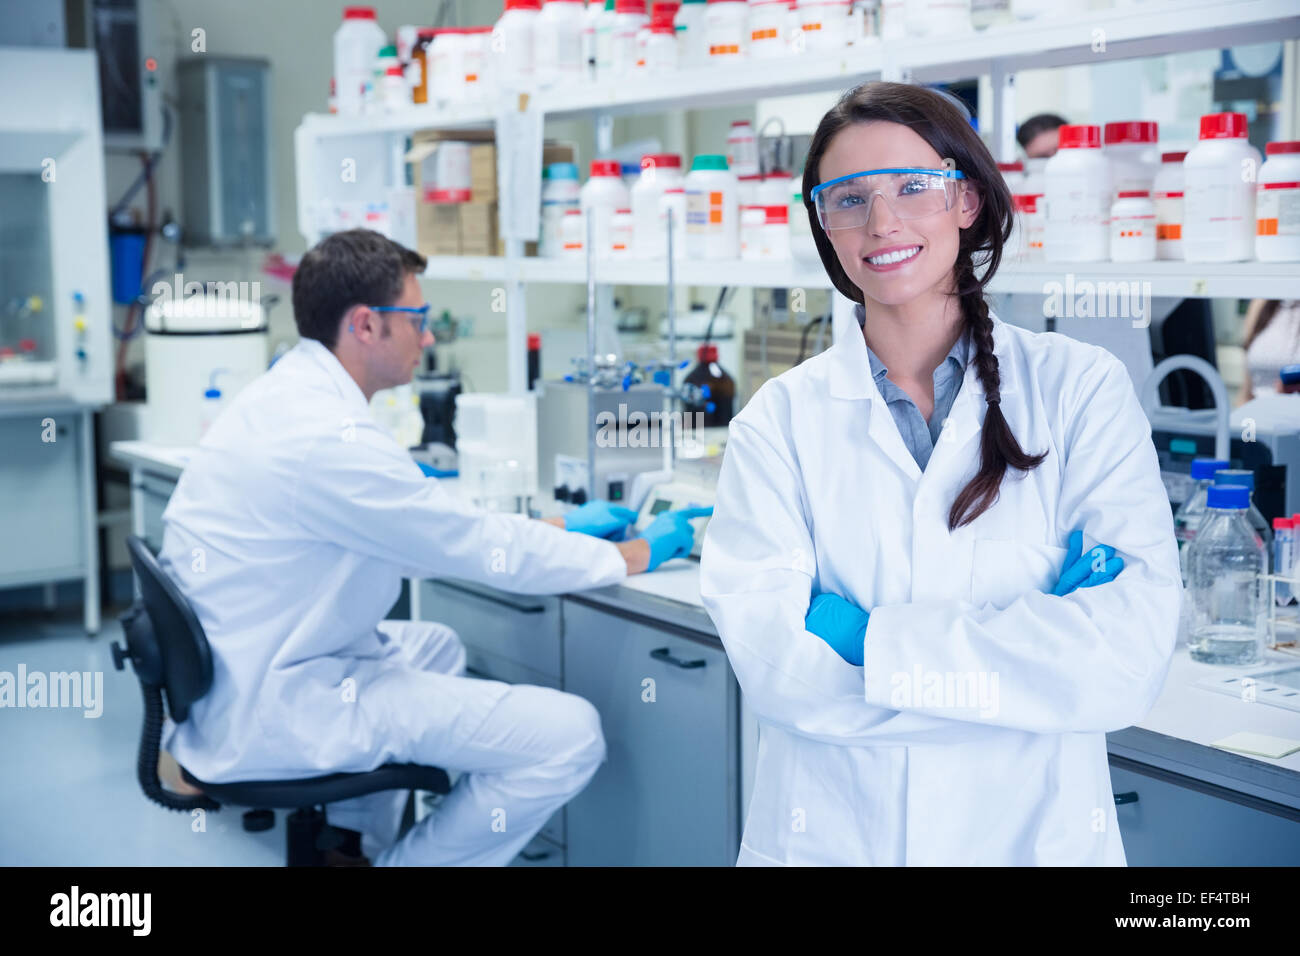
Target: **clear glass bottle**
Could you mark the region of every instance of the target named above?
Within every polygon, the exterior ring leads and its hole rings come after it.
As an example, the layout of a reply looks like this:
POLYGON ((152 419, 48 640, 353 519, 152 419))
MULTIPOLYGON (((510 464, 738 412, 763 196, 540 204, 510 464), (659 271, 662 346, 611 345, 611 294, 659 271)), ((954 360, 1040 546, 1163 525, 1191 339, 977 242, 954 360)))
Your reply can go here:
POLYGON ((1240 485, 1246 487, 1250 496, 1250 504, 1247 510, 1247 521, 1260 537, 1265 546, 1266 564, 1265 572, 1269 571, 1268 563, 1272 554, 1273 534, 1268 522, 1253 502, 1253 495, 1255 487, 1255 474, 1247 469, 1232 469, 1222 468, 1215 471, 1214 485, 1240 485))
POLYGON ((1189 652, 1192 659, 1204 663, 1231 665, 1254 664, 1261 659, 1267 622, 1261 576, 1267 565, 1263 542, 1248 522, 1249 492, 1244 486, 1219 484, 1208 488, 1206 516, 1188 547, 1191 609, 1189 652))
POLYGON ((1180 565, 1184 586, 1188 585, 1187 546, 1194 537, 1205 512, 1207 490, 1213 483, 1215 472, 1229 467, 1230 461, 1208 458, 1195 458, 1191 463, 1190 470, 1195 486, 1176 512, 1174 518, 1175 535, 1179 549, 1180 565))

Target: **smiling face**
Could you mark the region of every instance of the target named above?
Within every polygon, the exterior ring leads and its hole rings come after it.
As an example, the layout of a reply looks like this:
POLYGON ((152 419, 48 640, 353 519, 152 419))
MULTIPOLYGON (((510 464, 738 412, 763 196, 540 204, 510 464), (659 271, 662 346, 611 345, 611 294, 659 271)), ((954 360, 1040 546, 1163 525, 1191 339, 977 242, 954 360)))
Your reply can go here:
MULTIPOLYGON (((927 295, 949 292, 962 229, 971 226, 979 211, 978 191, 963 179, 955 182, 949 208, 920 219, 899 219, 881 195, 872 203, 869 221, 858 227, 831 230, 826 233, 848 278, 862 291, 867 306, 874 302, 887 306, 901 306, 927 295)), ((918 134, 904 125, 888 122, 852 123, 834 136, 822 157, 817 171, 821 183, 866 170, 889 168, 943 168, 943 158, 918 134)))

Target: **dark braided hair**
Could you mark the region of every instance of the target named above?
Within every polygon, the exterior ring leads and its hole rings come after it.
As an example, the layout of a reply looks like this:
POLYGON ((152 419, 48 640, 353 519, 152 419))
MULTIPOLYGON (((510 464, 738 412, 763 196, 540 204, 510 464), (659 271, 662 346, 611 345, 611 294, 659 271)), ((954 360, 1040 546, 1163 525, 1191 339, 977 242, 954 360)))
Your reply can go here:
POLYGON ((802 182, 802 194, 819 255, 834 286, 849 299, 866 306, 861 290, 849 279, 819 222, 810 192, 821 181, 819 163, 832 140, 843 129, 858 122, 891 122, 906 126, 923 138, 942 158, 951 158, 966 177, 967 188, 978 190, 982 200, 975 222, 961 232, 954 268, 954 294, 959 296, 965 327, 970 332, 977 374, 986 394, 987 410, 981 431, 979 471, 955 498, 947 518, 950 531, 969 523, 994 504, 1008 466, 1027 472, 1044 462, 1047 452, 1031 456, 1020 447, 1000 408, 1000 374, 993 339, 993 325, 983 291, 1000 263, 1003 245, 1009 239, 1012 222, 1012 199, 992 156, 956 106, 936 91, 902 83, 872 82, 850 89, 823 117, 811 141, 802 182))

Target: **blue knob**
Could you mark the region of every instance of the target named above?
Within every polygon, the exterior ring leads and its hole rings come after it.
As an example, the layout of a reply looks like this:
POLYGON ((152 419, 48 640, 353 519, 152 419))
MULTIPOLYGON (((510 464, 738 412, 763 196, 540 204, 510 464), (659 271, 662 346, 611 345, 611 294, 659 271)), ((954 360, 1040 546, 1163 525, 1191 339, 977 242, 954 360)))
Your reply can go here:
POLYGON ((80 305, 85 301, 84 295, 79 291, 74 291, 73 296, 76 303, 80 305))
POLYGON ((667 369, 654 372, 653 379, 655 383, 666 387, 671 385, 671 373, 667 369))
POLYGON ((705 406, 706 412, 711 414, 716 411, 716 404, 712 402, 708 402, 705 406))
POLYGON ((78 348, 75 353, 78 360, 84 361, 88 359, 88 354, 84 348, 78 348))
POLYGON ((679 370, 685 369, 689 364, 689 360, 683 360, 678 366, 679 370))
POLYGON ((622 382, 622 391, 628 391, 632 383, 632 378, 630 374, 628 374, 623 377, 622 382))
POLYGON ((575 377, 571 374, 566 374, 563 379, 566 382, 573 382, 575 377))
POLYGON ((709 385, 701 385, 700 390, 701 396, 706 399, 711 398, 711 391, 709 385))

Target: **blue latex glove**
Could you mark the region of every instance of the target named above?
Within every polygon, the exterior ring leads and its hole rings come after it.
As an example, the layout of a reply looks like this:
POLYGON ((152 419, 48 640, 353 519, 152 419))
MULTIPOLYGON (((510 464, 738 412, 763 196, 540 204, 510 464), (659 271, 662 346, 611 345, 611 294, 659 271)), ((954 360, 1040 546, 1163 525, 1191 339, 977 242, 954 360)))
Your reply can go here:
POLYGON ((646 571, 653 571, 666 560, 689 555, 693 545, 695 530, 689 521, 693 518, 712 516, 713 507, 699 507, 659 513, 638 537, 646 539, 650 547, 650 560, 646 571))
POLYGON ((1063 597, 1079 587, 1090 587, 1112 581, 1124 567, 1123 559, 1117 556, 1113 547, 1099 544, 1090 549, 1086 554, 1082 553, 1082 529, 1076 529, 1070 535, 1067 553, 1059 580, 1052 594, 1063 597), (1102 562, 1103 570, 1096 570, 1094 566, 1102 562))
POLYGON ((565 530, 607 539, 621 540, 626 527, 636 519, 636 512, 624 507, 613 505, 603 500, 594 500, 564 514, 565 530))
POLYGON ((805 619, 805 628, 821 638, 847 662, 856 666, 863 666, 864 658, 865 632, 869 618, 869 612, 865 611, 838 595, 831 593, 824 593, 814 596, 805 619))

